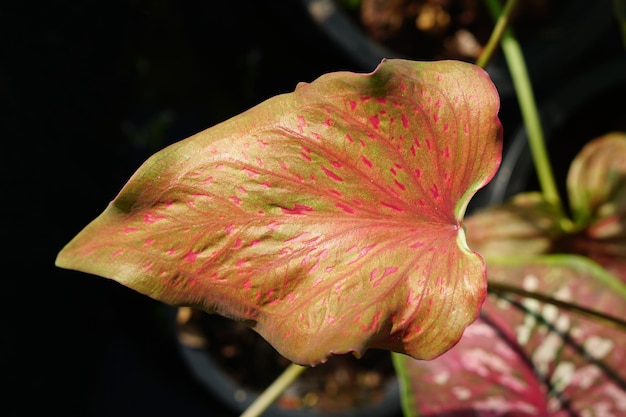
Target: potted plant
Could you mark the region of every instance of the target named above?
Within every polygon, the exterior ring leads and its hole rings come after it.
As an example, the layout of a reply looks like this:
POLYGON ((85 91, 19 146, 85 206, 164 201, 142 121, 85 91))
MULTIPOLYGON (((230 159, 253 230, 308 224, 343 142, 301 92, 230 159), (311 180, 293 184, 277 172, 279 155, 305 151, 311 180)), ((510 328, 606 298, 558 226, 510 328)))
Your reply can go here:
MULTIPOLYGON (((401 390, 401 402, 405 415, 560 415, 572 412, 599 416, 624 414, 626 354, 621 346, 625 345, 626 254, 625 216, 626 133, 610 131, 591 139, 575 157, 567 175, 568 204, 564 204, 554 180, 530 86, 512 34, 505 31, 503 46, 518 94, 541 192, 525 193, 465 215, 472 196, 491 181, 500 167, 503 141, 498 92, 484 68, 493 49, 487 48, 476 64, 458 61, 384 60, 371 74, 330 73, 290 93, 272 98, 242 114, 158 152, 141 166, 105 211, 74 238, 59 254, 56 265, 107 277, 168 304, 185 305, 233 318, 256 330, 293 364, 245 414, 258 415, 307 365, 318 366, 337 354, 363 355, 370 349, 390 349, 401 390)), ((495 31, 500 34, 513 8, 509 2, 495 31)))

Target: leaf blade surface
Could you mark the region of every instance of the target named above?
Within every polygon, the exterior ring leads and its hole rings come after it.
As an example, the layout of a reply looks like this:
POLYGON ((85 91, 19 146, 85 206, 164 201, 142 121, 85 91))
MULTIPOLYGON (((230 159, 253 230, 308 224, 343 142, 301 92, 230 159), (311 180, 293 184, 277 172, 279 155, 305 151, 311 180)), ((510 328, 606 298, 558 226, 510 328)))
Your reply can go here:
POLYGON ((370 74, 334 73, 325 75, 310 84, 300 84, 293 93, 277 96, 242 114, 160 151, 142 165, 107 209, 64 248, 57 259, 57 265, 107 277, 154 298, 174 305, 191 305, 247 322, 287 357, 297 363, 317 364, 333 353, 362 352, 369 347, 380 347, 426 359, 435 357, 455 344, 465 327, 476 318, 485 295, 484 261, 466 246, 460 222, 470 197, 491 179, 500 163, 502 131, 497 115, 499 103, 497 93, 486 73, 473 65, 452 61, 425 63, 389 59, 370 74))

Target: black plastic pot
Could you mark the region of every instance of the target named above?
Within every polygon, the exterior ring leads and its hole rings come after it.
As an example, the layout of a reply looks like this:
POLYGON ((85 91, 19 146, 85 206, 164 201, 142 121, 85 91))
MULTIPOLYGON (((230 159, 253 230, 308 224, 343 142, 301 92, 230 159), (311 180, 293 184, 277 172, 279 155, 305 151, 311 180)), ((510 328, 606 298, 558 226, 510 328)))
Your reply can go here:
MULTIPOLYGON (((577 63, 584 61, 585 57, 594 54, 616 24, 612 1, 604 0, 591 2, 583 0, 562 1, 558 6, 559 10, 554 17, 533 28, 534 36, 525 36, 521 41, 530 76, 537 92, 554 82, 560 82, 564 73, 571 74, 581 69, 577 63)), ((365 32, 336 0, 299 0, 323 33, 365 71, 372 71, 383 58, 404 58, 420 60, 433 60, 431 56, 407 56, 371 39, 365 32)), ((498 90, 503 102, 514 101, 514 91, 507 65, 502 55, 497 54, 486 68, 498 90)))
MULTIPOLYGON (((188 309, 180 309, 176 326, 178 349, 191 374, 206 390, 208 394, 215 398, 237 415, 245 411, 266 387, 288 366, 289 362, 283 358, 260 336, 250 329, 229 319, 188 309), (192 312, 192 318, 180 319, 184 314, 192 312)), ((322 415, 333 417, 399 417, 401 413, 399 390, 389 352, 370 350, 360 359, 347 355, 331 357, 328 362, 307 370, 288 389, 264 414, 269 417, 308 417, 322 415)))

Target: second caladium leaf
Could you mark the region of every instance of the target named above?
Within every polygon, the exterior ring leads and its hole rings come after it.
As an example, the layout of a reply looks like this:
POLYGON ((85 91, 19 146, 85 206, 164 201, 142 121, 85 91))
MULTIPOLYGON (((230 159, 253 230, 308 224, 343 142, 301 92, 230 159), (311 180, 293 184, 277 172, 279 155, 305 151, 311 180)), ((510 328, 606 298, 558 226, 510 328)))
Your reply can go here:
MULTIPOLYGON (((595 417, 622 416, 626 411, 626 355, 623 347, 626 343, 626 334, 622 329, 572 311, 532 299, 509 294, 488 297, 483 307, 481 318, 471 325, 455 348, 432 361, 407 361, 408 383, 420 415, 437 416, 507 416, 550 417, 583 416, 595 417)), ((619 280, 588 259, 573 255, 551 255, 533 258, 489 260, 490 282, 516 286, 561 301, 587 307, 623 320, 626 316, 626 293, 619 280)))
POLYGON ((317 364, 333 353, 362 352, 369 347, 385 348, 423 359, 436 357, 457 343, 464 329, 478 317, 487 290, 483 260, 466 246, 461 221, 470 197, 490 180, 500 164, 502 131, 497 115, 500 99, 485 71, 473 65, 454 61, 424 63, 389 59, 368 75, 345 72, 326 74, 310 84, 301 83, 293 93, 277 96, 240 115, 160 151, 142 165, 104 212, 75 237, 59 254, 56 265, 106 277, 169 304, 194 306, 247 322, 288 358, 300 364, 317 364))

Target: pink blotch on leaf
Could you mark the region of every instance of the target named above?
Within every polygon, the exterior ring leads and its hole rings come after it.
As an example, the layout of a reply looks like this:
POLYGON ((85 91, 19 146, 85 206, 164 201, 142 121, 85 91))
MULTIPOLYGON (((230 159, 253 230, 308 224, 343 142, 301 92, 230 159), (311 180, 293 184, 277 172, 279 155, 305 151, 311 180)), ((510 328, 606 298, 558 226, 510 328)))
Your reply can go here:
POLYGON ((340 182, 342 182, 344 181, 342 177, 339 176, 333 172, 322 166, 321 168, 324 173, 330 178, 333 180, 340 182))
POLYGON ((355 110, 357 106, 357 102, 355 100, 351 100, 350 99, 349 104, 351 111, 354 111, 355 110))
POLYGON ((404 210, 401 208, 393 204, 382 201, 381 204, 382 205, 395 211, 399 212, 403 212, 404 210))
POLYGON ((409 124, 407 116, 404 114, 401 115, 401 116, 403 128, 407 129, 409 124))
POLYGON ((364 328, 365 331, 374 332, 375 332, 379 325, 380 320, 382 316, 382 311, 378 311, 373 318, 372 321, 369 326, 364 328))
POLYGON ((373 164, 369 159, 364 156, 361 156, 361 158, 364 164, 368 166, 370 168, 372 168, 373 164))
POLYGON ((337 203, 336 205, 337 207, 342 209, 345 212, 349 214, 354 214, 354 210, 349 206, 341 203, 337 203))
POLYGON ((380 120, 378 116, 376 115, 372 115, 374 116, 370 116, 369 120, 372 126, 375 130, 378 130, 380 125, 380 120))
POLYGON ((143 222, 147 224, 153 224, 159 220, 163 218, 163 217, 153 215, 152 213, 145 213, 143 217, 143 222))
POLYGON ((137 232, 138 230, 137 228, 129 227, 123 229, 124 234, 129 234, 137 232))
POLYGON ((194 263, 196 261, 198 254, 192 251, 189 251, 184 257, 185 260, 190 263, 194 263))
MULTIPOLYGON (((373 244, 362 248, 359 251, 356 258, 347 264, 351 264, 357 261, 367 255, 367 254, 377 245, 373 244)), ((354 251, 357 247, 355 246, 351 246, 351 247, 347 249, 346 253, 350 253, 354 251)))
POLYGON ((433 197, 433 198, 438 199, 440 195, 438 188, 439 187, 435 184, 434 183, 430 190, 433 197))
POLYGON ((296 204, 292 209, 282 207, 281 210, 286 214, 290 214, 299 215, 304 214, 307 212, 312 212, 313 208, 310 207, 305 205, 296 204))
POLYGON ((307 125, 305 118, 303 116, 298 116, 297 118, 297 122, 299 134, 304 132, 304 129, 307 125))
POLYGON ((330 189, 332 190, 329 190, 329 193, 337 197, 343 197, 343 194, 339 191, 334 189, 330 189))
MULTIPOLYGON (((269 223, 265 226, 272 232, 278 230, 280 223, 276 222, 277 221, 273 221, 269 223)), ((284 209, 283 210, 284 212, 284 209)))
MULTIPOLYGON (((241 170, 251 179, 255 179, 259 177, 259 173, 252 169, 248 167, 245 167, 241 170)), ((210 177, 211 179, 211 183, 212 181, 212 177, 210 177)))

